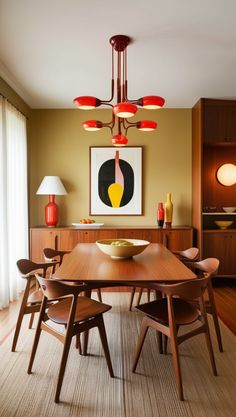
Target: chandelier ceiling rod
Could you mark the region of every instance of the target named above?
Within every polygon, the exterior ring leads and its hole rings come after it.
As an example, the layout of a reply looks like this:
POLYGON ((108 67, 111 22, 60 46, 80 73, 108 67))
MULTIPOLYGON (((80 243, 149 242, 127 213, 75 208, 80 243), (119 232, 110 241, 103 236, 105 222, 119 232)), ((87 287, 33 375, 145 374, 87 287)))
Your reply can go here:
POLYGON ((98 120, 86 120, 83 124, 84 129, 88 131, 95 131, 105 127, 109 128, 113 136, 114 127, 117 126, 118 133, 112 137, 112 144, 115 146, 125 146, 129 140, 125 136, 129 128, 134 127, 143 131, 152 131, 156 129, 158 123, 148 120, 143 120, 136 122, 129 122, 129 118, 135 115, 138 109, 138 106, 148 109, 156 109, 164 106, 165 100, 159 96, 147 96, 134 100, 128 99, 127 63, 127 47, 130 42, 130 37, 123 35, 115 35, 110 38, 110 43, 112 47, 112 68, 111 91, 111 98, 108 100, 101 100, 95 97, 89 96, 80 96, 74 99, 74 102, 78 108, 86 110, 93 109, 102 105, 106 105, 112 107, 112 120, 109 122, 102 122, 98 120), (115 83, 115 73, 114 58, 115 52, 117 53, 116 84, 115 83), (116 97, 117 103, 114 105, 110 103, 114 100, 115 91, 115 84, 116 86, 116 97))

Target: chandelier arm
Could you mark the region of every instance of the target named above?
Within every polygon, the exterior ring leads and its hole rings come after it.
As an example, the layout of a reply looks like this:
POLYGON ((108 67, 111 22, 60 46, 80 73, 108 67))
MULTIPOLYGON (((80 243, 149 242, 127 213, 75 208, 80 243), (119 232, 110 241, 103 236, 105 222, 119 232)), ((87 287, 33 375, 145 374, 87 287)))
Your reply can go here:
POLYGON ((130 127, 133 126, 137 126, 137 122, 130 122, 128 119, 124 119, 124 123, 125 121, 124 126, 126 128, 128 128, 129 125, 130 127), (125 124, 126 122, 128 126, 125 126, 125 124))
POLYGON ((112 101, 114 97, 114 90, 115 92, 114 86, 115 82, 114 81, 114 50, 112 47, 112 74, 111 79, 112 77, 111 82, 111 98, 108 100, 101 100, 101 104, 106 104, 106 105, 112 101))
POLYGON ((123 90, 124 90, 123 94, 124 98, 124 101, 128 101, 127 94, 128 85, 127 78, 127 49, 125 49, 124 52, 124 61, 123 65, 124 69, 123 86, 123 90))
POLYGON ((122 101, 121 94, 121 53, 119 50, 117 53, 117 101, 118 103, 122 101))
POLYGON ((125 133, 127 134, 128 129, 131 128, 138 126, 135 124, 131 124, 133 125, 126 126, 125 129, 125 133))
POLYGON ((113 125, 112 125, 108 123, 103 123, 102 129, 103 128, 109 128, 111 132, 112 134, 113 132, 113 125))
POLYGON ((110 104, 110 99, 109 101, 101 100, 100 99, 101 104, 103 104, 110 107, 114 107, 112 106, 114 105, 110 104))
POLYGON ((106 127, 110 128, 110 129, 112 132, 115 125, 115 117, 113 111, 112 113, 112 118, 110 122, 102 122, 102 127, 106 127))

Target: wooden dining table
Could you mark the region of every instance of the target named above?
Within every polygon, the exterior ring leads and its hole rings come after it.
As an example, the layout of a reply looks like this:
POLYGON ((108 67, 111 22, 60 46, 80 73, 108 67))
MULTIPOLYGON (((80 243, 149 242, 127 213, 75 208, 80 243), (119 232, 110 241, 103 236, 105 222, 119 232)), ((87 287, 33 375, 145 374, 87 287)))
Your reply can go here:
POLYGON ((197 276, 189 269, 170 251, 164 245, 157 243, 152 243, 141 253, 131 258, 113 258, 101 251, 95 243, 78 243, 70 254, 65 257, 63 263, 56 271, 53 278, 65 281, 75 281, 84 282, 87 286, 91 288, 119 286, 131 286, 148 287, 152 288, 155 283, 166 282, 174 283, 193 279, 197 276))
MULTIPOLYGON (((91 289, 119 286, 136 286, 146 288, 155 289, 155 284, 160 282, 171 283, 176 283, 196 278, 196 275, 189 269, 170 251, 163 244, 152 243, 141 253, 130 258, 113 258, 102 252, 95 243, 78 243, 70 254, 66 255, 62 263, 53 276, 53 279, 65 281, 72 281, 81 285, 81 292, 84 291, 87 296, 91 296, 91 289)), ((88 338, 88 332, 84 332, 83 347, 83 354, 87 354, 88 338)), ((161 337, 159 337, 159 351, 162 352, 162 346, 161 337)))

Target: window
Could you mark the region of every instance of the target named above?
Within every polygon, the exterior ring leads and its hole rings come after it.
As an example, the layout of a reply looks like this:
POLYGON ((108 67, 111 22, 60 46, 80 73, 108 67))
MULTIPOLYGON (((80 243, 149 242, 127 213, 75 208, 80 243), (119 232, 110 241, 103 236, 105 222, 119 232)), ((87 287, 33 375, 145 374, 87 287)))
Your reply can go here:
POLYGON ((28 208, 27 185, 27 149, 26 118, 4 98, 0 96, 0 308, 4 308, 12 301, 16 299, 18 295, 23 289, 25 285, 17 270, 16 262, 19 258, 28 258, 28 208))

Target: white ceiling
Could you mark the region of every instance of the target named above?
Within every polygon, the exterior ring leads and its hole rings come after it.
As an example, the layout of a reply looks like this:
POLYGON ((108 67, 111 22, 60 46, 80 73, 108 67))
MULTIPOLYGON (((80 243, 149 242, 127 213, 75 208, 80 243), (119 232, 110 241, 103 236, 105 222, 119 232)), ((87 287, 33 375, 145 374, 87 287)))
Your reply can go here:
POLYGON ((108 99, 110 95, 111 61, 111 47, 108 39, 115 34, 124 34, 130 36, 133 41, 128 48, 128 83, 129 97, 133 99, 146 95, 162 95, 166 100, 166 108, 189 108, 201 97, 236 99, 236 0, 228 0, 68 0, 0 0, 0 76, 13 87, 32 108, 74 108, 73 98, 80 95, 92 95, 102 99, 108 99))

